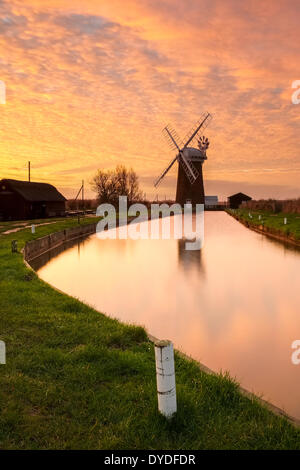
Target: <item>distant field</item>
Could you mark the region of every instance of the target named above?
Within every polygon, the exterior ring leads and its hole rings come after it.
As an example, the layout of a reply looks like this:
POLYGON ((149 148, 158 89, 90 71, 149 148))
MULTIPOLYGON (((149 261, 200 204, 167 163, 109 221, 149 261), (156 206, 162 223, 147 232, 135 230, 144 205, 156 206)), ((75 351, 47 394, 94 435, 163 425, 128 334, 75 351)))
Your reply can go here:
POLYGON ((292 214, 296 214, 300 215, 300 198, 297 199, 283 200, 267 199, 269 200, 252 200, 247 202, 246 205, 247 210, 260 211, 270 212, 276 214, 281 212, 287 214, 287 213, 292 214))
POLYGON ((244 209, 239 209, 233 210, 231 209, 227 211, 235 216, 240 218, 245 221, 247 221, 250 225, 259 227, 260 226, 267 227, 272 230, 279 235, 282 234, 295 240, 300 242, 300 214, 294 213, 282 213, 284 212, 275 213, 267 211, 244 209), (286 224, 283 222, 286 217, 286 224))
MULTIPOLYGON (((226 375, 209 375, 201 371, 196 363, 187 360, 176 354, 176 374, 178 401, 178 413, 169 423, 157 411, 155 367, 153 346, 142 327, 125 325, 98 312, 79 301, 53 289, 25 266, 21 252, 25 242, 76 225, 78 220, 60 219, 53 224, 38 226, 35 235, 31 234, 30 228, 8 235, 0 235, 0 339, 6 342, 8 363, 0 366, 0 449, 235 449, 300 449, 300 430, 295 428, 285 419, 275 415, 253 398, 249 398, 241 394, 236 383, 226 375), (11 253, 11 239, 18 240, 19 253, 11 253)), ((97 220, 89 218, 81 222, 85 224, 97 220)), ((5 229, 13 226, 5 223, 5 229)))

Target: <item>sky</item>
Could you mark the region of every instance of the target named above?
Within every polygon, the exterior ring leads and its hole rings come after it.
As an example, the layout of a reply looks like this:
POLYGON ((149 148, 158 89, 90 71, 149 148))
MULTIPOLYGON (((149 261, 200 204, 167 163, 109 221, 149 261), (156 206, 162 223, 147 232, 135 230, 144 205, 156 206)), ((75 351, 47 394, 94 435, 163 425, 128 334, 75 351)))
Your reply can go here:
POLYGON ((300 78, 299 52, 300 34, 300 6, 298 0, 247 0, 8 0, 0 0, 0 79, 6 84, 6 104, 0 104, 0 178, 27 179, 27 161, 31 161, 31 180, 53 183, 67 197, 74 198, 84 178, 87 196, 94 197, 89 184, 97 169, 111 169, 120 164, 133 168, 138 174, 141 187, 148 198, 175 198, 177 169, 175 165, 156 191, 152 184, 174 156, 162 134, 163 127, 169 122, 182 138, 205 111, 211 112, 213 118, 205 133, 211 143, 203 169, 206 193, 223 199, 239 190, 255 198, 279 198, 300 197, 300 105, 291 104, 292 83, 300 78))

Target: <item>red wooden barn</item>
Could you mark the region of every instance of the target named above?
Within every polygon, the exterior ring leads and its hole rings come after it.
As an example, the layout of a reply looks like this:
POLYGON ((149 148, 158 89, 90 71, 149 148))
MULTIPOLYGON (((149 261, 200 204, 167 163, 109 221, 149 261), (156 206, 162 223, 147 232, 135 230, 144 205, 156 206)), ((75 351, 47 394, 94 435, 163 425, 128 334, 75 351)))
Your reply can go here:
POLYGON ((65 214, 65 197, 52 185, 44 183, 21 181, 10 179, 2 179, 0 182, 0 220, 11 220, 32 219, 49 217, 62 216, 65 214))

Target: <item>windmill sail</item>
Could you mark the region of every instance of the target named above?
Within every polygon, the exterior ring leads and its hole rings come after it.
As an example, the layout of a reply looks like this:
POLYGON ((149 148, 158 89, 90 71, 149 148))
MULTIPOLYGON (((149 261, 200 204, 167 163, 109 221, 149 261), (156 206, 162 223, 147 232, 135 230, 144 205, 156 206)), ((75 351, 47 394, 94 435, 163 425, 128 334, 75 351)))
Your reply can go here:
MULTIPOLYGON (((177 159, 182 167, 190 183, 193 184, 197 179, 199 175, 199 171, 189 158, 184 155, 184 151, 192 141, 198 134, 200 130, 206 128, 212 117, 209 113, 204 113, 199 120, 195 125, 192 130, 188 133, 183 141, 180 140, 175 130, 168 125, 163 130, 164 135, 167 137, 167 140, 172 149, 179 152, 160 176, 154 183, 154 186, 157 187, 158 185, 171 168, 177 159)), ((205 156, 205 152, 209 145, 208 140, 203 142, 201 138, 198 141, 199 148, 205 156)))
POLYGON ((177 133, 175 129, 171 128, 168 124, 163 130, 164 136, 165 136, 170 147, 174 150, 176 150, 177 148, 178 152, 183 145, 183 144, 180 140, 177 133))
POLYGON ((184 139, 185 143, 184 148, 186 148, 191 142, 198 133, 200 129, 202 130, 206 128, 212 118, 212 117, 209 113, 205 113, 185 137, 184 139))
POLYGON ((156 181, 155 180, 154 186, 157 187, 160 182, 163 178, 173 165, 178 158, 178 156, 176 156, 170 163, 168 166, 156 181))
POLYGON ((191 160, 187 160, 185 157, 183 152, 180 152, 180 163, 182 166, 191 184, 193 184, 196 180, 199 175, 199 173, 195 166, 193 164, 191 160))

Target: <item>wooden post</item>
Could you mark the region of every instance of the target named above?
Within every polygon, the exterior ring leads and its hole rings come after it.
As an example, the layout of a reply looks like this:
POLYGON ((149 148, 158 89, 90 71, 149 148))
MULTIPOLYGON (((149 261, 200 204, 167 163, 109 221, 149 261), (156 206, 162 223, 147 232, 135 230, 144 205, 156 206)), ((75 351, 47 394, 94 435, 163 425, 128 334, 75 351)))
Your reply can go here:
POLYGON ((11 245, 12 253, 14 253, 18 251, 17 244, 17 240, 12 240, 11 245))
POLYGON ((176 395, 175 370, 173 345, 170 341, 164 340, 166 341, 157 341, 155 344, 156 372, 158 400, 158 409, 166 418, 171 418, 177 410, 176 395))

